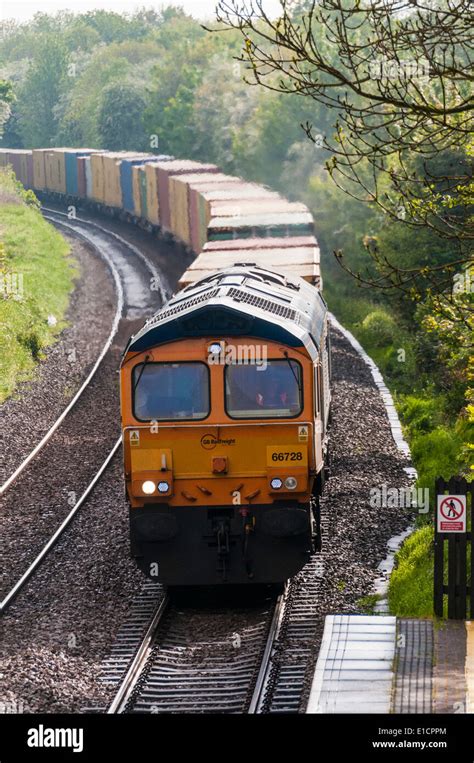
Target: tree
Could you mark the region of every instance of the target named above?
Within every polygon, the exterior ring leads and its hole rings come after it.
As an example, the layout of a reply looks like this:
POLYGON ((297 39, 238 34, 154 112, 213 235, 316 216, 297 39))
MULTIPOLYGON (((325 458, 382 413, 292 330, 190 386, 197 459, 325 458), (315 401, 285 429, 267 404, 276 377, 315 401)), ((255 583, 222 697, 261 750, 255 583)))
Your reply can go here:
MULTIPOLYGON (((470 0, 326 0, 302 3, 280 0, 282 14, 274 21, 265 13, 262 1, 221 0, 218 7, 219 29, 238 29, 245 40, 239 59, 250 64, 251 82, 281 93, 298 93, 330 108, 334 115, 334 134, 324 136, 325 149, 332 155, 325 164, 335 183, 353 197, 380 208, 389 217, 415 229, 429 228, 451 242, 452 255, 449 263, 432 263, 403 271, 376 246, 367 250, 377 266, 378 277, 367 279, 371 288, 398 288, 416 299, 420 298, 429 275, 431 291, 446 295, 451 277, 469 263, 474 235, 472 208, 473 187, 470 142, 474 104, 472 93, 472 47, 474 22, 470 0), (457 154, 458 162, 447 171, 445 156, 457 154)), ((316 140, 311 122, 302 125, 309 139, 316 140)))
POLYGON ((4 124, 8 121, 11 114, 10 105, 14 99, 13 89, 11 84, 9 81, 0 79, 0 132, 1 132, 4 124))
POLYGON ((67 50, 61 38, 53 34, 43 34, 37 41, 32 61, 25 81, 18 94, 18 112, 20 123, 20 130, 24 145, 30 147, 45 147, 54 145, 58 126, 58 121, 55 108, 62 93, 68 84, 67 75, 68 55, 67 50))
POLYGON ((98 129, 100 145, 104 148, 114 151, 127 150, 145 151, 150 149, 143 126, 143 114, 145 106, 145 100, 137 87, 119 82, 112 82, 103 90, 98 113, 98 129))
POLYGON ((12 111, 4 123, 2 138, 2 146, 15 149, 19 148, 23 148, 23 143, 20 131, 20 127, 17 112, 12 111))
MULTIPOLYGON (((104 91, 113 84, 124 84, 133 86, 143 98, 144 84, 150 79, 150 72, 160 55, 160 48, 152 41, 137 41, 133 40, 104 46, 99 46, 87 60, 77 66, 77 76, 70 79, 70 86, 64 94, 57 108, 57 113, 61 123, 60 142, 67 145, 72 144, 101 148, 101 133, 99 129, 98 122, 104 91)), ((129 126, 132 132, 135 128, 130 122, 129 126)))
POLYGON ((153 69, 150 86, 147 90, 148 96, 148 105, 145 115, 145 124, 149 135, 158 135, 160 151, 190 158, 199 158, 199 151, 195 135, 194 116, 196 93, 208 65, 219 45, 207 36, 199 23, 179 10, 170 9, 156 35, 156 40, 163 52, 153 69))

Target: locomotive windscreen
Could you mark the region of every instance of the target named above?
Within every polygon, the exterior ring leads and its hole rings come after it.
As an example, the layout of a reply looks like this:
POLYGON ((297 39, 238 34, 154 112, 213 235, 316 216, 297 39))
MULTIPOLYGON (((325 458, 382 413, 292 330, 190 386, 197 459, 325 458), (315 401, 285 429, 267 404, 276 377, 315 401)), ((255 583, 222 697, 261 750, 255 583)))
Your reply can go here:
POLYGON ((290 418, 300 415, 303 406, 302 393, 302 373, 300 364, 293 360, 268 360, 264 364, 242 365, 227 365, 225 371, 226 407, 229 417, 242 419, 251 418, 290 418))
POLYGON ((165 420, 193 420, 206 418, 210 411, 209 371, 207 365, 201 362, 159 363, 154 362, 136 365, 133 370, 134 399, 133 404, 135 417, 140 421, 165 420))

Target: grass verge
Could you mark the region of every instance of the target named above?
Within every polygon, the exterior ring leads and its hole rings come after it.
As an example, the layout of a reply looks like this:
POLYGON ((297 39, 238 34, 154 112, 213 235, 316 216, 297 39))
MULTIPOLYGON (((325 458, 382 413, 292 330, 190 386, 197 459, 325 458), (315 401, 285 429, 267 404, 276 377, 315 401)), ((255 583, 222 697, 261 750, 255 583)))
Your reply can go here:
POLYGON ((69 243, 40 215, 36 198, 31 191, 26 192, 8 169, 0 171, 0 404, 12 394, 19 383, 31 378, 39 360, 44 356, 44 349, 54 341, 66 324, 64 319, 77 270, 70 253, 69 243))

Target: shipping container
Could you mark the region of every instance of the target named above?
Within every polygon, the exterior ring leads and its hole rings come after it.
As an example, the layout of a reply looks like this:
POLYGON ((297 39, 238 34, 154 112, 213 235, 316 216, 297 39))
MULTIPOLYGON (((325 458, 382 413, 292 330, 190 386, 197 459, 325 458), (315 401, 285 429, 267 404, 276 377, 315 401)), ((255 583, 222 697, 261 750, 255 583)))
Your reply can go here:
POLYGON ((33 155, 33 172, 34 188, 38 190, 42 190, 46 189, 45 155, 49 149, 33 149, 32 153, 33 155))
POLYGON ((124 210, 133 213, 137 214, 134 203, 133 188, 133 179, 132 170, 134 166, 143 165, 150 163, 155 163, 161 161, 166 161, 167 157, 163 155, 156 156, 148 154, 131 154, 128 156, 123 156, 121 160, 120 169, 120 174, 121 192, 124 210))
POLYGON ((273 248, 278 249, 298 247, 318 247, 317 241, 314 235, 308 235, 304 236, 280 237, 256 238, 232 239, 221 241, 210 241, 205 244, 203 248, 203 252, 213 252, 273 248))
POLYGON ((157 189, 159 216, 159 222, 163 229, 170 231, 171 218, 169 194, 169 178, 173 176, 194 173, 218 173, 219 169, 216 165, 210 164, 204 164, 191 160, 172 160, 174 161, 162 162, 157 163, 157 189))
POLYGON ((212 218, 208 226, 208 241, 220 241, 229 239, 259 237, 279 237, 309 235, 314 234, 314 222, 311 213, 287 213, 283 212, 277 214, 247 215, 239 217, 232 217, 212 218))
POLYGON ((247 215, 264 215, 286 213, 308 213, 308 209, 303 203, 294 203, 282 198, 260 198, 249 199, 237 199, 213 201, 210 205, 210 218, 225 217, 243 217, 247 215))
POLYGON ((66 182, 65 159, 65 154, 68 149, 64 147, 60 148, 54 148, 48 149, 45 153, 45 165, 46 187, 47 189, 56 193, 62 194, 66 194, 66 182))
POLYGON ((133 201, 135 213, 138 217, 144 217, 141 204, 140 183, 140 173, 143 169, 143 165, 136 165, 132 167, 132 187, 133 201))
POLYGON ((33 168, 33 162, 32 151, 26 150, 22 151, 21 160, 21 168, 23 180, 22 181, 25 187, 26 188, 31 189, 34 187, 33 168))
POLYGON ((86 161, 88 158, 88 156, 82 156, 77 158, 77 197, 83 198, 87 196, 86 169, 86 161))
POLYGON ((103 156, 104 191, 103 203, 107 206, 117 208, 122 207, 122 196, 120 180, 120 165, 122 157, 129 154, 126 152, 106 152, 103 156))
POLYGON ((204 173, 194 172, 192 173, 169 176, 170 231, 182 241, 189 245, 193 244, 191 235, 192 225, 194 221, 190 206, 191 196, 191 189, 202 187, 211 176, 214 186, 238 182, 238 179, 232 177, 221 173, 204 173))
POLYGON ((200 252, 207 236, 207 221, 205 215, 201 209, 201 196, 204 192, 218 189, 230 191, 233 187, 237 187, 241 186, 242 182, 240 178, 221 173, 207 173, 197 181, 191 181, 188 185, 188 206, 189 228, 189 242, 192 248, 196 253, 200 252))
POLYGON ((32 154, 31 150, 23 149, 3 149, 0 154, 0 166, 11 166, 16 178, 27 188, 33 187, 33 177, 32 154))
MULTIPOLYGON (((101 153, 99 154, 92 154, 90 158, 91 190, 89 194, 90 198, 98 202, 104 203, 104 191, 105 187, 104 168, 104 157, 105 153, 101 153)), ((87 166, 86 168, 86 183, 87 181, 87 166)))
POLYGON ((299 276, 322 289, 320 270, 319 248, 311 247, 275 248, 261 249, 223 250, 200 254, 182 276, 179 283, 181 287, 188 285, 205 277, 216 271, 238 265, 246 266, 255 265, 288 276, 299 276))
POLYGON ((207 240, 207 228, 211 218, 211 202, 215 200, 231 200, 259 198, 273 199, 281 199, 280 195, 265 188, 252 183, 246 183, 239 178, 235 178, 233 183, 214 184, 210 183, 206 186, 195 187, 190 190, 190 212, 192 243, 192 249, 199 254, 207 240))
POLYGON ((158 187, 158 173, 159 165, 155 163, 145 164, 144 170, 146 182, 146 190, 147 210, 145 216, 146 219, 154 225, 159 226, 159 210, 158 187))
POLYGON ((92 171, 91 156, 87 157, 84 157, 83 160, 85 170, 86 198, 91 199, 92 197, 92 188, 93 184, 92 177, 92 171))
POLYGON ((147 219, 148 217, 147 185, 146 165, 138 167, 139 192, 140 194, 140 201, 141 215, 143 219, 147 219))
POLYGON ((21 164, 21 151, 12 149, 9 149, 7 155, 7 164, 11 166, 14 173, 16 177, 19 181, 23 183, 22 171, 21 164))
POLYGON ((94 149, 83 148, 79 149, 74 148, 72 149, 66 149, 64 152, 66 181, 66 191, 68 195, 75 196, 79 195, 78 181, 79 159, 82 157, 88 156, 96 152, 94 149))
POLYGON ((51 149, 50 149, 45 152, 44 158, 45 172, 45 190, 53 190, 54 181, 52 159, 53 157, 51 149))

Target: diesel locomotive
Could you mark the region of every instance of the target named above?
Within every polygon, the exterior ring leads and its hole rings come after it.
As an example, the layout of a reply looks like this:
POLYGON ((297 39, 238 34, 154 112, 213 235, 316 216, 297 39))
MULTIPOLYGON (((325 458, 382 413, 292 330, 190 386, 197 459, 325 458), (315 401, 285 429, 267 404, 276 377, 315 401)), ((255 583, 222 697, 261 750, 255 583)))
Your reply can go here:
POLYGON ((288 276, 254 265, 235 265, 188 285, 159 310, 127 344, 121 367, 121 392, 125 479, 130 515, 131 551, 141 569, 150 577, 169 585, 278 584, 297 573, 321 545, 317 498, 324 484, 328 442, 327 432, 330 403, 330 359, 326 304, 319 290, 298 276, 288 276))

